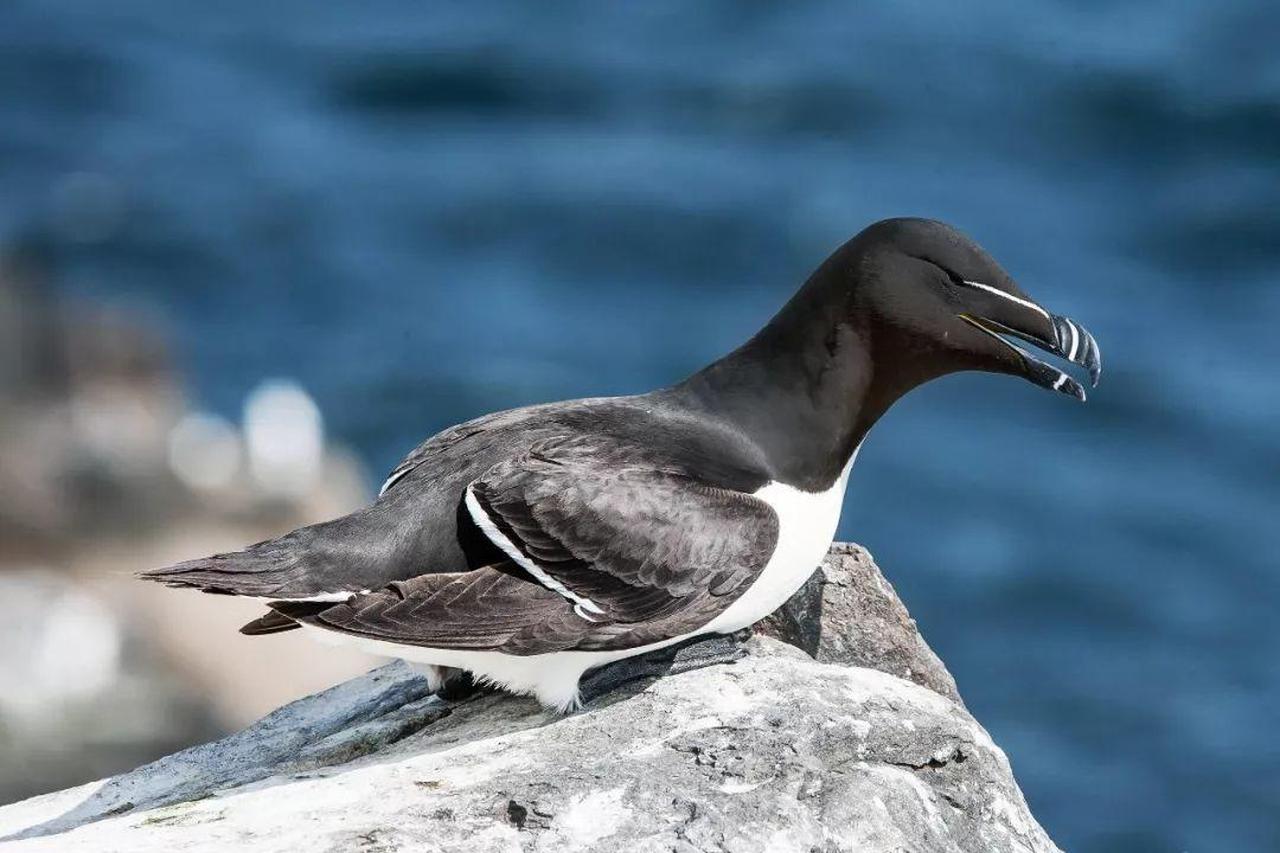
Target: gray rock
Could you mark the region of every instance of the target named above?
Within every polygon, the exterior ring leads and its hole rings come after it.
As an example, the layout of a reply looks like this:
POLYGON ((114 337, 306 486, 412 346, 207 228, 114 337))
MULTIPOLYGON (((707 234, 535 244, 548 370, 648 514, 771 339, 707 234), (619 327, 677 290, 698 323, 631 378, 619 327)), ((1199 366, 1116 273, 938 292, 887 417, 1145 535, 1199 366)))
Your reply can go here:
POLYGON ((754 630, 795 645, 819 661, 872 668, 913 681, 963 704, 952 676, 920 634, 916 624, 865 548, 852 543, 835 543, 819 570, 783 607, 756 625, 754 630))
POLYGON ((347 850, 592 851, 1050 851, 1056 848, 1030 814, 1004 755, 961 705, 930 689, 873 669, 817 661, 771 637, 754 637, 747 656, 735 662, 628 685, 568 718, 549 714, 527 699, 489 693, 453 703, 425 696, 423 682, 399 662, 280 709, 236 736, 182 752, 118 777, 0 808, 0 835, 18 851, 347 850))

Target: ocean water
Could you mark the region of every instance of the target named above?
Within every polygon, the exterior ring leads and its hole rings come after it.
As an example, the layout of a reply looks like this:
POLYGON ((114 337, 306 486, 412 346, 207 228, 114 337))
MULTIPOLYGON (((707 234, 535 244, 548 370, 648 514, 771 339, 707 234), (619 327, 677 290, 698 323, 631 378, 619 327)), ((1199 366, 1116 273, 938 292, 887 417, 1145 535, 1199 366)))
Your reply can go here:
POLYGON ((872 432, 853 475, 840 533, 869 546, 956 677, 970 707, 1008 753, 1035 814, 1067 850, 1244 851, 1280 849, 1280 619, 1280 566, 1275 541, 1280 475, 1280 286, 1280 6, 1231 0, 1219 3, 902 2, 864 9, 841 3, 535 4, 299 3, 16 0, 0 7, 0 240, 38 236, 56 249, 68 291, 141 307, 165 325, 202 405, 233 417, 262 376, 292 376, 314 395, 332 432, 380 472, 425 436, 472 415, 537 401, 641 391, 676 380, 736 345, 769 316, 830 250, 870 221, 895 214, 941 217, 972 233, 1038 300, 1084 323, 1102 343, 1104 380, 1086 406, 1001 376, 950 377, 911 394, 872 432))

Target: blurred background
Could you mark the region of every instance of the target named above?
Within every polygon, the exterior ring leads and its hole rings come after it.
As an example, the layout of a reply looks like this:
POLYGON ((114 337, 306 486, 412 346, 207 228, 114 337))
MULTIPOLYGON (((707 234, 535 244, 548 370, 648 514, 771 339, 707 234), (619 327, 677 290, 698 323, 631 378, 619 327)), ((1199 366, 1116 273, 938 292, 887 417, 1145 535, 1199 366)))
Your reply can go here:
POLYGON ((1280 5, 1257 3, 902 2, 858 9, 842 3, 457 5, 16 0, 0 6, 0 603, 0 803, 87 780, 215 736, 374 663, 284 635, 250 641, 234 632, 258 607, 130 582, 128 572, 243 545, 359 506, 403 453, 440 428, 493 410, 561 398, 639 392, 678 380, 750 335, 833 248, 870 221, 895 214, 941 217, 974 235, 1039 299, 1089 326, 1104 348, 1104 380, 1086 407, 1004 377, 954 376, 910 395, 870 435, 851 483, 840 534, 870 546, 983 723, 1006 750, 1036 815, 1067 850, 1279 850, 1280 575, 1274 539, 1280 469, 1280 287, 1280 5))

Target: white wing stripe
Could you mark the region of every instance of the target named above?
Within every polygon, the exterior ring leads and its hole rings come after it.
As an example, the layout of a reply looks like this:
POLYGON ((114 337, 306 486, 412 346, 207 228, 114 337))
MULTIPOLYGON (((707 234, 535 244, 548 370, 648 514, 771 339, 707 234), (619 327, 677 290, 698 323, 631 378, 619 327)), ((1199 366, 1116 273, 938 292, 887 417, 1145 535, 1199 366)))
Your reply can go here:
POLYGON ((1000 290, 992 286, 979 282, 967 280, 963 280, 964 284, 983 290, 992 294, 1033 310, 1045 317, 1046 319, 1050 319, 1048 312, 1037 304, 1000 290))
POLYGON ((589 599, 576 594, 548 574, 525 555, 500 531, 480 505, 473 492, 472 487, 468 486, 465 497, 465 503, 472 518, 488 538, 514 561, 528 572, 541 584, 576 604, 575 610, 579 616, 590 621, 598 621, 588 617, 584 611, 588 611, 595 614, 604 614, 603 610, 589 599))

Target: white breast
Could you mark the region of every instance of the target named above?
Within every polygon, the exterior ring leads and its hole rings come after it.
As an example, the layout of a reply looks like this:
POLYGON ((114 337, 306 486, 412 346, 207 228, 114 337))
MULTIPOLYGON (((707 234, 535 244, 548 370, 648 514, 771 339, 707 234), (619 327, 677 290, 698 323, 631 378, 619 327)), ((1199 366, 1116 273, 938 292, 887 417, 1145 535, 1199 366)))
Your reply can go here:
POLYGON ((839 478, 824 492, 806 492, 782 483, 772 482, 755 492, 754 496, 765 501, 774 509, 779 521, 779 538, 773 554, 758 578, 746 592, 703 630, 728 633, 748 626, 773 612, 802 587, 825 557, 836 532, 849 474, 857 453, 856 448, 839 478))

